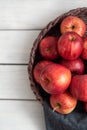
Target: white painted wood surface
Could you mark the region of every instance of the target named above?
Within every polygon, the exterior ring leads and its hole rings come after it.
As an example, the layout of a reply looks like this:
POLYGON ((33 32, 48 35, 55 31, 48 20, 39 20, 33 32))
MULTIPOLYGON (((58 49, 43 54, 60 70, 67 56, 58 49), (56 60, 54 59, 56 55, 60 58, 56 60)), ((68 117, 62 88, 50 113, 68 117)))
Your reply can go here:
POLYGON ((26 65, 3 65, 5 66, 1 65, 0 66, 0 99, 35 99, 35 97, 30 87, 29 88, 30 84, 28 76, 27 67, 26 65))
POLYGON ((1 0, 0 3, 0 29, 28 29, 43 28, 47 23, 55 18, 59 15, 69 10, 74 8, 86 6, 87 5, 87 1, 85 0, 53 0, 1 0))
POLYGON ((30 31, 0 31, 0 63, 15 63, 20 64, 18 63, 23 64, 28 64, 29 60, 29 57, 30 51, 32 47, 33 43, 35 39, 38 35, 40 31, 35 31, 37 30, 32 31, 32 30, 30 31))
POLYGON ((50 21, 55 19, 58 16, 72 9, 80 7, 86 7, 87 5, 87 1, 85 0, 54 0, 0 0, 0 130, 46 130, 45 125, 43 110, 42 106, 37 102, 33 93, 31 89, 30 88, 30 83, 28 77, 27 69, 27 65, 29 60, 29 54, 33 43, 35 39, 38 35, 40 31, 40 29, 44 28, 50 21))
POLYGON ((28 101, 0 101, 0 130, 45 130, 44 120, 44 116, 42 112, 43 110, 42 106, 37 102, 33 101, 34 102, 28 101))

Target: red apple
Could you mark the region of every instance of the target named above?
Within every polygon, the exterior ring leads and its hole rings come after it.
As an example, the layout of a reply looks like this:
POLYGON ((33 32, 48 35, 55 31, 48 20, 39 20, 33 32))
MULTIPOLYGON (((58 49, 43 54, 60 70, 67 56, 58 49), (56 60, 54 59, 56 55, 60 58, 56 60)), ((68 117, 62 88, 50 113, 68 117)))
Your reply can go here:
POLYGON ((39 45, 39 49, 40 53, 42 56, 43 57, 46 59, 53 60, 57 58, 58 56, 57 48, 57 44, 58 38, 53 36, 48 36, 50 37, 44 37, 46 38, 42 39, 39 45))
POLYGON ((87 102, 87 74, 83 74, 85 75, 77 75, 73 76, 71 82, 70 87, 70 91, 73 96, 73 97, 77 98, 77 99, 82 101, 87 102))
POLYGON ((50 104, 53 109, 53 111, 55 111, 62 114, 67 114, 73 111, 75 108, 77 104, 77 99, 73 97, 72 96, 69 92, 65 92, 61 94, 51 95, 50 98, 50 104))
POLYGON ((82 52, 83 47, 82 49, 83 40, 82 39, 77 33, 73 32, 68 32, 64 34, 59 38, 57 46, 59 54, 61 54, 59 55, 65 59, 70 60, 74 60, 78 58, 82 52))
POLYGON ((87 37, 86 37, 84 38, 83 39, 83 50, 81 55, 83 59, 87 60, 87 37))
POLYGON ((84 102, 84 109, 86 113, 87 111, 87 102, 84 102))
POLYGON ((44 68, 45 67, 53 62, 45 60, 44 60, 39 62, 35 65, 35 66, 33 70, 33 75, 36 82, 40 84, 40 83, 39 79, 40 81, 39 77, 40 79, 40 74, 41 72, 44 68))
POLYGON ((79 58, 78 58, 74 60, 69 61, 71 60, 66 60, 62 59, 61 62, 61 64, 68 68, 68 70, 69 68, 72 73, 83 74, 84 72, 84 65, 83 61, 79 58))
POLYGON ((65 32, 75 32, 81 36, 83 36, 86 30, 86 26, 85 22, 81 19, 75 16, 69 16, 65 18, 64 19, 61 24, 60 26, 60 30, 63 35, 65 32))
POLYGON ((40 75, 40 83, 42 87, 47 93, 52 94, 56 94, 64 92, 69 86, 69 85, 71 81, 71 73, 69 69, 59 64, 53 63, 54 64, 50 64, 46 67, 44 69, 40 75))

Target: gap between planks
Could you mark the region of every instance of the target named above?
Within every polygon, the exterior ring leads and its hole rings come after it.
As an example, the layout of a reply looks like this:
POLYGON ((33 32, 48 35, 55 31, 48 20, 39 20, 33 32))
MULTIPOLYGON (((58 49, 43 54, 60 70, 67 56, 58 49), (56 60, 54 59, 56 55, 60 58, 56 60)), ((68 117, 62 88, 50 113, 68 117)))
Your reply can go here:
POLYGON ((10 66, 8 65, 12 66, 10 65, 14 66, 17 65, 22 66, 20 65, 25 66, 29 65, 27 64, 29 63, 0 63, 0 66, 7 66, 5 65, 10 66))
POLYGON ((35 101, 35 102, 39 100, 36 99, 16 99, 4 98, 0 98, 0 101, 35 101))
POLYGON ((0 31, 40 31, 44 28, 34 28, 36 29, 30 28, 32 29, 0 29, 0 31))

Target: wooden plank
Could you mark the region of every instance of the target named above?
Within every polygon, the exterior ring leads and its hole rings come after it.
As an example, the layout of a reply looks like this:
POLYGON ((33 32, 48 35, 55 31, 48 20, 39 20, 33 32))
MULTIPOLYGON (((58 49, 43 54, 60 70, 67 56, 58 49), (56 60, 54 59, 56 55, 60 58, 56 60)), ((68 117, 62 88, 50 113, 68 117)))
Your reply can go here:
POLYGON ((28 65, 29 59, 30 51, 32 47, 34 41, 38 35, 40 31, 0 31, 0 63, 16 63, 25 64, 27 63, 28 65))
POLYGON ((27 66, 19 66, 21 65, 15 66, 1 66, 0 64, 0 99, 36 99, 35 96, 32 91, 30 87, 30 83, 28 77, 27 66))
POLYGON ((74 1, 70 0, 50 0, 18 0, 3 0, 1 1, 0 2, 0 29, 29 29, 42 28, 50 21, 57 17, 57 16, 74 8, 83 7, 87 4, 87 1, 83 2, 83 0, 78 0, 74 1))
POLYGON ((38 102, 24 101, 0 101, 0 130, 45 130, 45 125, 43 111, 42 107, 38 102))

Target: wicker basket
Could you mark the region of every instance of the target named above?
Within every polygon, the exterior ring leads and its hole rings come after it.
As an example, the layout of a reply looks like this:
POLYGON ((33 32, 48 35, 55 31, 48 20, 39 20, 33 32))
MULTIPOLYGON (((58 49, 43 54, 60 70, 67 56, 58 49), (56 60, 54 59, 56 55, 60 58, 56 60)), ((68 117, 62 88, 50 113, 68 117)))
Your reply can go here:
MULTIPOLYGON (((61 21, 67 16, 71 15, 79 17, 84 20, 87 25, 87 7, 82 7, 84 8, 79 8, 71 10, 68 12, 58 17, 54 20, 52 21, 42 30, 37 38, 34 43, 30 54, 30 58, 28 67, 29 77, 31 85, 31 87, 33 91, 36 96, 37 99, 43 103, 43 100, 46 98, 47 94, 43 91, 39 85, 39 84, 36 83, 33 77, 32 71, 34 66, 38 61, 42 60, 42 57, 40 57, 38 49, 38 46, 41 40, 46 36, 52 35, 53 36, 60 36, 60 27, 59 29, 61 21)), ((85 35, 87 33, 86 31, 85 35)))

